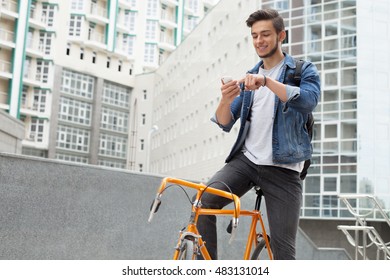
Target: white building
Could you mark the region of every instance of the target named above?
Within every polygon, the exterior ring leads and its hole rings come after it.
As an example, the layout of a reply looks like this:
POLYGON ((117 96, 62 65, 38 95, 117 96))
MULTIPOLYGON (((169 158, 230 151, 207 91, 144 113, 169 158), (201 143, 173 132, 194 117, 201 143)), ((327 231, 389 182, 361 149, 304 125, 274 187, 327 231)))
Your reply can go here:
POLYGON ((130 129, 130 124, 140 125, 133 120, 150 119, 150 105, 140 112, 141 116, 135 115, 131 107, 137 97, 133 92, 135 85, 135 75, 156 69, 186 36, 217 1, 185 0, 0 0, 0 108, 25 123, 25 139, 22 144, 24 154, 92 164, 96 164, 142 171, 145 164, 146 156, 143 142, 134 139, 134 134, 139 139, 146 139, 148 132, 142 136, 142 129, 135 134, 135 128, 130 129), (139 151, 140 155, 136 158, 133 150, 139 151))
MULTIPOLYGON (((304 184, 304 198, 301 216, 307 218, 349 218, 348 212, 336 195, 346 193, 368 193, 377 196, 386 209, 390 209, 390 127, 390 59, 387 51, 390 47, 390 5, 388 1, 294 0, 275 1, 225 0, 220 2, 156 71, 143 78, 138 86, 154 84, 153 95, 153 120, 150 126, 155 125, 159 131, 151 130, 150 158, 151 172, 203 181, 207 181, 223 164, 236 136, 239 124, 227 135, 209 120, 215 110, 220 98, 220 78, 227 74, 239 79, 258 61, 252 43, 250 32, 245 23, 248 15, 257 9, 269 7, 278 9, 285 20, 288 36, 284 49, 295 57, 309 60, 315 63, 321 75, 322 87, 321 100, 315 112, 314 150, 312 167, 304 184)), ((362 209, 367 205, 356 205, 362 209)))

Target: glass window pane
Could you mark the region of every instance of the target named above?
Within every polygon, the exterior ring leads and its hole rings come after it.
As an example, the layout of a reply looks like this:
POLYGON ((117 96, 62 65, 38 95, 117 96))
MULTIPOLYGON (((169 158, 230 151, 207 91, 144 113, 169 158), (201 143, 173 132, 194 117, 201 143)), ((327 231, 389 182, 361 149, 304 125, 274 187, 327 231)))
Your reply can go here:
POLYGON ((325 177, 324 180, 324 192, 333 192, 337 191, 337 178, 335 177, 325 177))
POLYGON ((348 175, 344 176, 340 176, 340 192, 343 193, 356 193, 357 191, 357 180, 356 175, 348 175))
POLYGON ((305 180, 305 193, 320 193, 320 177, 318 176, 307 176, 305 180))

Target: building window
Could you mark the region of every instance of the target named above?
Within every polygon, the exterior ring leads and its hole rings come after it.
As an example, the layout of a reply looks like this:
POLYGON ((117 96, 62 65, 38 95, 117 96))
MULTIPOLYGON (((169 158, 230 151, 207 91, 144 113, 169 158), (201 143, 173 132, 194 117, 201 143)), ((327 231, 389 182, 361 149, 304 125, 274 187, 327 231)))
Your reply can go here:
POLYGON ((113 105, 125 108, 129 108, 130 91, 127 87, 121 86, 113 83, 107 82, 105 82, 103 88, 103 93, 102 100, 104 103, 113 105))
POLYGON ((146 124, 146 114, 142 114, 141 117, 142 117, 141 120, 141 124, 144 125, 146 124))
POLYGON ((100 155, 106 156, 110 156, 120 158, 126 158, 127 142, 127 138, 125 137, 111 135, 105 134, 101 134, 99 152, 100 155))
POLYGON ((122 61, 118 61, 118 71, 121 72, 122 70, 122 61))
POLYGON ((278 10, 288 10, 289 8, 289 1, 287 0, 276 0, 275 3, 275 9, 278 10))
POLYGON ((86 102, 72 99, 65 97, 61 97, 59 107, 58 118, 63 121, 80 124, 89 126, 91 123, 91 119, 92 105, 86 102))
POLYGON ((99 160, 98 163, 100 166, 104 166, 116 168, 125 169, 125 163, 121 161, 110 160, 104 159, 106 160, 99 160))
POLYGON ((74 11, 83 11, 84 7, 83 8, 84 0, 72 0, 71 3, 71 10, 74 11))
POLYGON ((39 45, 39 49, 45 53, 46 55, 50 55, 51 51, 52 37, 53 33, 45 32, 41 31, 40 34, 39 45))
POLYGON ((89 99, 93 99, 94 85, 94 78, 88 75, 64 69, 62 73, 61 90, 63 93, 67 93, 73 95, 89 99))
POLYGON ((324 135, 326 139, 337 139, 338 135, 338 125, 336 124, 324 124, 324 135))
POLYGON ((96 56, 97 56, 96 52, 93 52, 92 55, 92 63, 95 64, 96 62, 96 56))
POLYGON ((135 39, 135 36, 131 36, 126 34, 123 34, 122 45, 122 51, 131 56, 133 55, 135 39))
POLYGON ((145 143, 144 139, 140 139, 140 150, 143 151, 144 149, 144 143, 145 145, 144 141, 145 143))
POLYGON ((155 44, 147 44, 149 43, 145 44, 144 57, 144 61, 145 63, 149 63, 154 64, 156 59, 156 55, 157 49, 155 44))
POLYGON ((158 0, 147 0, 147 7, 146 14, 149 18, 150 17, 156 18, 158 15, 158 0))
POLYGON ((89 152, 89 146, 90 134, 88 130, 60 125, 57 132, 57 142, 56 146, 58 148, 75 151, 84 152, 89 152))
POLYGON ((109 57, 107 57, 106 67, 109 68, 110 68, 111 58, 109 57))
POLYGON ((198 18, 193 16, 188 16, 187 19, 186 23, 186 27, 188 30, 192 30, 196 26, 198 22, 198 18))
POLYGON ((84 49, 82 48, 80 48, 80 59, 83 60, 84 58, 84 49))
POLYGON ((53 27, 54 23, 55 13, 55 5, 51 4, 48 4, 46 3, 42 5, 42 12, 43 22, 45 22, 46 23, 48 27, 53 27))
POLYGON ((157 37, 157 26, 158 22, 154 20, 148 20, 147 19, 146 24, 145 39, 155 41, 157 37))
POLYGON ((56 153, 55 158, 60 160, 72 162, 83 163, 87 164, 88 163, 88 159, 87 157, 71 155, 66 154, 62 153, 56 153))
POLYGON ((134 32, 135 30, 135 25, 137 12, 127 10, 125 11, 124 24, 127 28, 129 32, 134 32))
POLYGON ((124 112, 121 112, 117 110, 113 110, 108 108, 103 108, 102 111, 100 127, 104 129, 123 133, 127 133, 128 131, 128 124, 129 114, 124 112))
POLYGON ((81 15, 71 15, 70 18, 69 30, 68 35, 70 36, 77 37, 81 36, 81 29, 82 21, 83 19, 81 15))
POLYGON ((37 88, 34 89, 34 94, 33 109, 39 112, 44 113, 46 109, 46 104, 48 92, 48 90, 41 89, 37 88))
POLYGON ((36 76, 36 80, 41 82, 44 83, 48 83, 49 79, 50 61, 40 60, 37 61, 36 76))
POLYGON ((68 42, 66 50, 66 55, 70 55, 70 48, 71 46, 68 42))
POLYGON ((45 121, 41 119, 33 118, 31 121, 29 140, 36 142, 43 142, 44 126, 45 121))
POLYGON ((139 164, 139 172, 143 172, 143 164, 139 164))

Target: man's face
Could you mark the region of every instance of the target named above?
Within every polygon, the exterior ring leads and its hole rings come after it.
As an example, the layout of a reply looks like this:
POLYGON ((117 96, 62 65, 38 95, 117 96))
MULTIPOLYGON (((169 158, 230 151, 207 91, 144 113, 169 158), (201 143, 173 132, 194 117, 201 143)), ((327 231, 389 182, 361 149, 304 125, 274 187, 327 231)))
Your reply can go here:
POLYGON ((280 36, 282 32, 278 35, 273 25, 271 20, 261 20, 263 21, 258 21, 253 24, 251 28, 251 33, 253 41, 254 49, 255 47, 256 52, 260 58, 265 58, 272 57, 278 49, 281 36, 280 36))

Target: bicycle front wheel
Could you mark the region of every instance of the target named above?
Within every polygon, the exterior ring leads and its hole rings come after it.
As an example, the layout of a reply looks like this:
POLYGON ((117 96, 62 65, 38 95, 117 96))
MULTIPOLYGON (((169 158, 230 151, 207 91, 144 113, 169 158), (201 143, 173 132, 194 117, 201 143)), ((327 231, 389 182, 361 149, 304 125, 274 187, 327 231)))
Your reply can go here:
POLYGON ((262 237, 259 241, 259 242, 254 251, 251 257, 251 260, 260 260, 260 255, 263 250, 264 250, 266 243, 264 239, 262 237))
POLYGON ((180 250, 178 258, 178 260, 195 260, 196 258, 194 242, 193 240, 185 239, 183 239, 179 250, 180 250))

